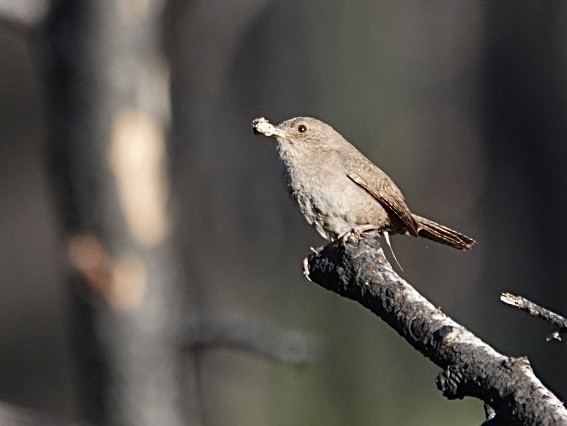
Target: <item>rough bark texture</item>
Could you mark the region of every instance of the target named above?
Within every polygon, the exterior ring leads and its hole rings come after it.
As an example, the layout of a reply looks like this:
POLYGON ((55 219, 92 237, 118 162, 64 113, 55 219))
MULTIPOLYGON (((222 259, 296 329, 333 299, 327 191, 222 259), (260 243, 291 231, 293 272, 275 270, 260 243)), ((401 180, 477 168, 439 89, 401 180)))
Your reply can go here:
POLYGON ((323 287, 358 302, 388 323, 415 348, 444 370, 435 380, 438 387, 448 399, 453 399, 471 396, 481 399, 495 410, 497 420, 515 424, 567 424, 567 413, 561 401, 538 380, 526 357, 509 357, 499 353, 446 315, 423 297, 393 271, 377 241, 361 239, 357 244, 352 243, 328 245, 308 258, 309 278, 323 287))

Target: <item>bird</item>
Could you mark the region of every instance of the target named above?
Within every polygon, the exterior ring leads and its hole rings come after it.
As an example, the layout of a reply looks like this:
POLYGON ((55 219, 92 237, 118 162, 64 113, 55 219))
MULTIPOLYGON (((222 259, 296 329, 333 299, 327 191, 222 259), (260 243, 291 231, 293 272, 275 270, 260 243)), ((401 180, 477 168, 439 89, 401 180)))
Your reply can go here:
POLYGON ((399 234, 425 238, 461 250, 470 250, 476 242, 468 236, 412 212, 406 203, 404 196, 392 179, 331 126, 315 118, 309 117, 297 117, 286 120, 275 126, 263 117, 252 120, 253 133, 275 138, 284 182, 289 195, 297 204, 306 222, 328 241, 343 240, 353 234, 361 235, 367 232, 376 231, 382 235, 391 249, 389 234, 399 234))

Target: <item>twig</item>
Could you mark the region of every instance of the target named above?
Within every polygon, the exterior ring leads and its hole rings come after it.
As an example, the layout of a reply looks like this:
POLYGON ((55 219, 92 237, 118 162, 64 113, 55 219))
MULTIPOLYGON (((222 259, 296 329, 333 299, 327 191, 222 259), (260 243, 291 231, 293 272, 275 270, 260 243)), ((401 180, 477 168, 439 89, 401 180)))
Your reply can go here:
POLYGON ((502 302, 523 311, 527 312, 532 316, 541 318, 550 323, 555 329, 547 338, 548 341, 553 339, 561 341, 562 340, 560 334, 567 332, 567 320, 566 318, 547 309, 521 296, 511 294, 506 292, 501 294, 500 299, 502 302))
POLYGON ((395 273, 385 257, 378 240, 363 239, 357 243, 336 244, 327 246, 318 253, 311 254, 308 260, 309 278, 323 287, 360 303, 389 324, 415 348, 444 370, 436 379, 437 386, 449 400, 471 396, 481 399, 495 410, 496 416, 491 423, 506 422, 510 424, 567 424, 567 411, 560 400, 540 382, 534 373, 527 359, 510 357, 501 354, 444 314, 395 273))

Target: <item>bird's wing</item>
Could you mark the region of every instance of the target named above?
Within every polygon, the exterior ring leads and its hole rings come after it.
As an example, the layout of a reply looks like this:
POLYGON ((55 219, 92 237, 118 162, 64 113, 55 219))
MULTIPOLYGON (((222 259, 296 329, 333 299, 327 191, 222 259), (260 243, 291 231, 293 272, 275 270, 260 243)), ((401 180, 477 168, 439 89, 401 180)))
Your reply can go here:
POLYGON ((357 151, 356 158, 344 163, 345 170, 349 179, 364 189, 386 208, 397 216, 406 226, 411 235, 417 235, 418 229, 418 225, 411 212, 405 202, 403 195, 399 189, 389 177, 365 157, 357 151))

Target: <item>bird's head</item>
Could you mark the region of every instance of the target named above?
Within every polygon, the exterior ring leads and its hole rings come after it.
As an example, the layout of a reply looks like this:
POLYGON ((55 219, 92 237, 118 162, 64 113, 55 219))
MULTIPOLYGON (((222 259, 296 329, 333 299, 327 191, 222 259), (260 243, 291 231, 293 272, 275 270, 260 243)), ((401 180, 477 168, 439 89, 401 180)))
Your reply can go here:
POLYGON ((344 140, 342 136, 327 124, 317 119, 310 117, 296 117, 287 120, 275 126, 270 123, 264 118, 258 118, 254 120, 252 124, 255 134, 262 134, 269 137, 274 137, 280 145, 285 145, 290 149, 294 148, 323 147, 334 148, 339 143, 344 140))

